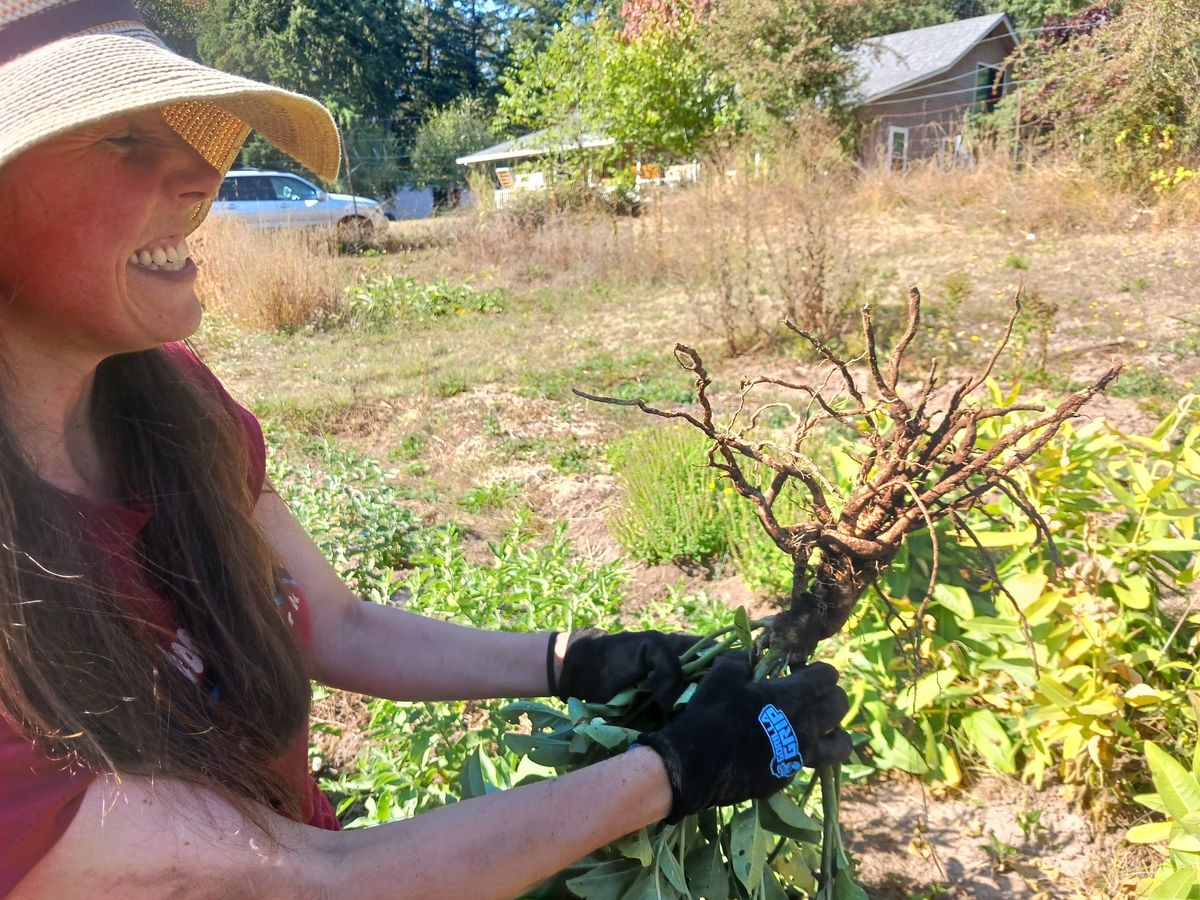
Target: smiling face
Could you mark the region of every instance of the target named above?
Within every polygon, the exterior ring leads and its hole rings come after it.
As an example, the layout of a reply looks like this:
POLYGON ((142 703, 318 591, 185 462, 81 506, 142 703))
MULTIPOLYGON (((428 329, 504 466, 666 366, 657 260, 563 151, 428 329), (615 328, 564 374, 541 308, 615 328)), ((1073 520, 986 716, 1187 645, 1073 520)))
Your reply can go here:
POLYGON ((0 168, 0 328, 5 344, 39 348, 67 363, 67 355, 92 365, 111 354, 140 350, 188 337, 199 325, 201 310, 194 288, 195 271, 183 241, 196 206, 216 193, 222 176, 169 127, 156 109, 85 127, 32 148, 0 168))

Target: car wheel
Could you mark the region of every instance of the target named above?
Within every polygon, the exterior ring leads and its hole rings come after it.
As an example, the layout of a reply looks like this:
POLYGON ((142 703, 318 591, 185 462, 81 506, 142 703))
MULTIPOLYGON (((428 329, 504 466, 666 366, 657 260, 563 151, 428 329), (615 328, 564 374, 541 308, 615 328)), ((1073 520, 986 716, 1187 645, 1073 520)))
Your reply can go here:
POLYGON ((372 236, 374 229, 372 222, 368 219, 360 216, 351 216, 338 221, 338 236, 343 243, 354 244, 361 244, 367 242, 372 236))

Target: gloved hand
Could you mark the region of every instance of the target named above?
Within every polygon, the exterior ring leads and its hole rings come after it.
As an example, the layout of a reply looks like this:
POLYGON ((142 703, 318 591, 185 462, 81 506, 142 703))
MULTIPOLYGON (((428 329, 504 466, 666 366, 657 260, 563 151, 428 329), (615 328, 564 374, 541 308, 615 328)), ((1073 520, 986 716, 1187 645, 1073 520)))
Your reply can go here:
POLYGON ((653 748, 663 759, 671 785, 673 802, 668 824, 708 807, 764 798, 785 787, 801 767, 844 762, 853 750, 849 735, 838 726, 850 707, 846 693, 837 685, 838 671, 826 663, 813 663, 787 677, 754 683, 748 661, 740 655, 719 659, 701 683, 682 714, 658 732, 640 735, 636 743, 653 748))
POLYGON ((564 701, 570 697, 592 702, 606 702, 623 690, 648 678, 654 701, 663 709, 669 709, 685 688, 679 657, 699 639, 695 636, 684 634, 666 634, 656 631, 628 632, 609 634, 593 627, 572 632, 569 637, 557 685, 551 685, 551 692, 564 701))

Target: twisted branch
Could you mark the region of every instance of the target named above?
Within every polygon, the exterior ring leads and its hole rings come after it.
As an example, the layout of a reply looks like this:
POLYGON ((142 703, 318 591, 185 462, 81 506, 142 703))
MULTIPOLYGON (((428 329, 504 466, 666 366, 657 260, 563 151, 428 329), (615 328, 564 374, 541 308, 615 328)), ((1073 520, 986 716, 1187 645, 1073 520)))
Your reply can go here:
MULTIPOLYGON (((765 375, 742 380, 736 409, 727 425, 718 424, 710 392, 712 380, 696 349, 677 343, 673 351, 679 366, 693 375, 699 412, 658 409, 639 400, 626 400, 574 391, 587 400, 637 408, 653 416, 686 421, 710 439, 709 464, 724 474, 738 494, 750 500, 759 520, 777 547, 792 557, 794 578, 789 610, 777 617, 774 639, 783 651, 806 657, 819 641, 840 630, 859 597, 894 558, 907 535, 928 528, 933 538, 930 580, 917 609, 917 636, 940 569, 935 523, 946 518, 980 550, 999 590, 1009 596, 963 516, 995 491, 1029 520, 1057 566, 1059 561, 1050 528, 1013 473, 1028 463, 1082 407, 1111 384, 1121 369, 1115 367, 1052 407, 1025 402, 1001 406, 972 404, 971 396, 990 379, 1021 314, 1021 291, 1013 297, 1013 308, 1002 337, 977 376, 965 378, 938 402, 938 361, 933 359, 913 392, 899 390, 906 355, 919 332, 921 297, 915 286, 909 292, 906 326, 883 369, 870 307, 860 312, 865 352, 850 361, 789 319, 783 325, 802 337, 830 367, 819 387, 765 375), (803 450, 803 442, 826 424, 840 425, 866 446, 866 453, 851 457, 859 465, 848 497, 830 490, 803 450), (786 407, 796 421, 786 445, 749 439, 763 412, 774 407, 786 407), (803 520, 787 525, 776 516, 775 504, 791 480, 802 486, 810 501, 803 520), (802 415, 789 404, 774 399, 752 407, 750 393, 766 385, 801 394, 805 399, 802 415), (765 490, 756 486, 743 469, 748 459, 773 472, 765 490), (1005 426, 1004 418, 1021 412, 1038 416, 1005 426), (863 387, 851 367, 862 363, 867 373, 863 387), (830 381, 840 382, 837 392, 830 391, 830 381)), ((1018 608, 1027 641, 1033 642, 1027 623, 1018 608)))

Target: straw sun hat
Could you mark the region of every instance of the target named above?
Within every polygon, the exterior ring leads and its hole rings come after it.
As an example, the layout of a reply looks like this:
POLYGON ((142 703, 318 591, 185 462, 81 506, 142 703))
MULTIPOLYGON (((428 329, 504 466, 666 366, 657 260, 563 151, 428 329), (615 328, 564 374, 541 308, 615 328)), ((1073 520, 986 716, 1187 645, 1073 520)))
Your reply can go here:
MULTIPOLYGON (((146 25, 129 0, 0 0, 0 166, 31 146, 84 125, 119 115, 160 107, 168 124, 224 175, 252 129, 325 180, 336 177, 341 149, 335 124, 326 108, 310 98, 212 69, 172 53, 146 25)), ((193 216, 193 229, 205 218, 207 203, 193 216)))

